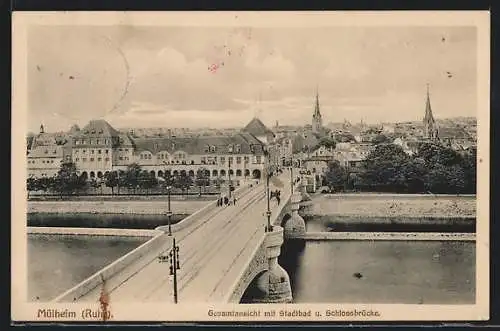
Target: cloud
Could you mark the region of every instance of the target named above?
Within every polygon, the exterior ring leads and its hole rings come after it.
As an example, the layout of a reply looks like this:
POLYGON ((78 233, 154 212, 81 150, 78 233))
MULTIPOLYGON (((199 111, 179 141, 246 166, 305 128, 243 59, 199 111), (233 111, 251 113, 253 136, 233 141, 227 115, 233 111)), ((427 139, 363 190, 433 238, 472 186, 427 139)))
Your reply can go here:
POLYGON ((261 80, 280 81, 293 77, 295 70, 294 64, 288 59, 283 56, 279 50, 276 50, 269 54, 262 55, 258 47, 249 47, 246 52, 246 60, 245 65, 248 71, 249 70, 261 80))
POLYGON ((70 120, 81 121, 107 116, 136 125, 169 125, 181 118, 193 125, 206 122, 216 126, 228 123, 245 124, 261 103, 263 119, 272 125, 276 119, 283 123, 310 123, 316 86, 319 85, 321 108, 325 121, 335 121, 351 115, 383 120, 399 117, 418 118, 421 114, 426 82, 430 82, 433 104, 437 115, 474 114, 476 107, 476 35, 473 28, 362 28, 340 27, 326 29, 256 28, 145 27, 130 29, 111 27, 39 27, 29 33, 28 70, 30 126, 36 130, 42 120, 49 127, 68 126, 70 120), (225 63, 215 72, 210 72, 209 65, 225 63), (446 71, 454 72, 453 79, 447 78, 446 71), (116 114, 107 114, 112 108, 117 108, 116 114), (441 43, 441 35, 446 36, 447 43, 441 43))

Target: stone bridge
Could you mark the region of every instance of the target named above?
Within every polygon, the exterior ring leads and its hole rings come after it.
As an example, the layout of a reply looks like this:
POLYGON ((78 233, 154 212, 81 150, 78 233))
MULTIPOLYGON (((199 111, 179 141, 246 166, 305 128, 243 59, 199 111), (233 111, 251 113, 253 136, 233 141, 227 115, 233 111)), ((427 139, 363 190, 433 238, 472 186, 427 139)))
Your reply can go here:
POLYGON ((166 227, 158 227, 156 234, 152 239, 56 298, 55 302, 66 302, 97 301, 104 286, 114 302, 158 302, 171 301, 173 297, 173 288, 168 263, 158 263, 158 256, 166 254, 171 250, 173 237, 179 247, 180 268, 177 272, 178 293, 178 303, 203 302, 239 303, 247 290, 252 293, 252 301, 265 303, 280 302, 291 302, 292 298, 289 277, 286 272, 277 262, 285 238, 296 239, 303 237, 305 233, 305 223, 299 213, 310 207, 310 200, 305 192, 304 182, 298 179, 292 185, 286 172, 271 181, 271 190, 279 188, 282 192, 282 199, 280 205, 273 199, 271 205, 271 221, 273 225, 272 231, 265 231, 267 223, 266 213, 266 186, 262 182, 244 186, 234 192, 237 198, 236 205, 219 207, 214 200, 198 211, 172 227, 172 236, 168 236, 166 227))

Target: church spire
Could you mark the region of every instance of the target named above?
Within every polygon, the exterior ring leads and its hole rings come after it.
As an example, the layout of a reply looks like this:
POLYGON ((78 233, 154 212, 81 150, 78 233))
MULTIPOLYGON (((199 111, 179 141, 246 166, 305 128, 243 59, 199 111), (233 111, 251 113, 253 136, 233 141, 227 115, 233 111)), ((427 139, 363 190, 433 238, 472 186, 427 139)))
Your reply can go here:
POLYGON ((40 126, 40 133, 44 133, 45 131, 44 132, 44 127, 42 123, 40 126))
POLYGON ((312 128, 313 132, 318 133, 321 131, 322 127, 322 119, 320 111, 318 86, 317 88, 316 86, 316 95, 314 111, 312 121, 312 128))
POLYGON ((315 104, 314 117, 321 117, 320 110, 319 101, 319 97, 318 86, 316 86, 316 100, 315 104))
POLYGON ((427 84, 427 94, 426 105, 424 121, 429 121, 427 120, 434 121, 434 117, 433 117, 431 105, 430 100, 429 88, 429 84, 427 84))
POLYGON ((433 139, 437 138, 437 129, 431 106, 429 88, 429 84, 427 84, 427 89, 426 102, 425 113, 423 121, 424 127, 424 135, 429 139, 433 139))

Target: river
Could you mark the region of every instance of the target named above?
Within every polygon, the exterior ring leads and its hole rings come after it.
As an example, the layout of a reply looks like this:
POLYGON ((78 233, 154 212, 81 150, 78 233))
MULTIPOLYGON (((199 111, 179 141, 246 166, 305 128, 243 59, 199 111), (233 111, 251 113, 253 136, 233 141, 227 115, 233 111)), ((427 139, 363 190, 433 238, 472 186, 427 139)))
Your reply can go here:
POLYGON ((290 242, 285 243, 280 259, 280 263, 290 275, 294 302, 299 303, 394 303, 413 304, 473 304, 475 300, 475 243, 469 242, 379 241, 309 241, 301 244, 290 242))
POLYGON ((132 237, 61 236, 56 235, 29 235, 27 255, 28 263, 28 301, 48 301, 74 286, 104 267, 145 242, 149 238, 132 237))
MULTIPOLYGON (((475 243, 469 242, 379 241, 309 241, 305 243, 284 242, 279 262, 290 274, 294 303, 322 302, 343 303, 397 303, 420 304, 473 304, 475 300, 475 243)), ((29 300, 46 301, 52 299, 143 243, 148 238, 38 235, 28 235, 28 292, 29 300)), ((318 223, 311 219, 306 226, 312 231, 324 231, 325 222, 318 223)))

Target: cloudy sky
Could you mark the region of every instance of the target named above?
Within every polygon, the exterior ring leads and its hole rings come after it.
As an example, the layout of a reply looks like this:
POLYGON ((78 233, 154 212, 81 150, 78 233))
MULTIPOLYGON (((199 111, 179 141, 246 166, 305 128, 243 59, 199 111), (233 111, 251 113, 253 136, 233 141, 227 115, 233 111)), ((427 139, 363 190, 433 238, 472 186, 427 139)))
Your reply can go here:
POLYGON ((370 123, 386 121, 419 120, 423 117, 426 87, 429 82, 435 117, 476 116, 476 29, 472 27, 358 27, 296 28, 140 27, 38 26, 29 30, 28 46, 29 130, 36 132, 42 122, 48 131, 66 130, 74 123, 83 126, 91 119, 104 118, 116 127, 220 127, 243 126, 257 114, 268 126, 278 122, 292 125, 310 123, 315 95, 318 86, 324 123, 348 120, 356 123, 361 119, 370 123))

